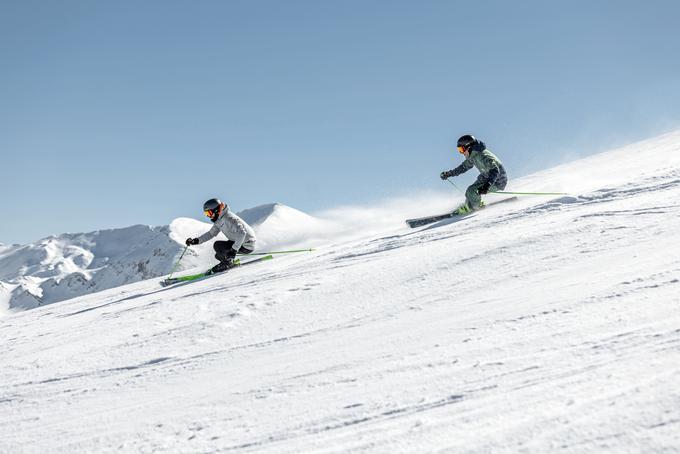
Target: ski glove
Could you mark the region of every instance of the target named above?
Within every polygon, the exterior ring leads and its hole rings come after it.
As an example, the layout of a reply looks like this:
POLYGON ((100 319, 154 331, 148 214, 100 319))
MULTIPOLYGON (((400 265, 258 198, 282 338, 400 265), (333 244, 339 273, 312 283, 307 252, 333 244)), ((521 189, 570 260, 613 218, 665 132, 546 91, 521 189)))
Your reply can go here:
POLYGON ((445 180, 449 178, 450 177, 455 176, 454 172, 451 170, 447 171, 445 171, 440 174, 440 178, 443 180, 445 180))
POLYGON ((478 194, 483 195, 488 193, 491 186, 490 182, 486 181, 478 190, 478 194))
POLYGON ((198 245, 199 243, 199 239, 197 238, 187 238, 185 242, 185 243, 187 246, 194 245, 198 245))

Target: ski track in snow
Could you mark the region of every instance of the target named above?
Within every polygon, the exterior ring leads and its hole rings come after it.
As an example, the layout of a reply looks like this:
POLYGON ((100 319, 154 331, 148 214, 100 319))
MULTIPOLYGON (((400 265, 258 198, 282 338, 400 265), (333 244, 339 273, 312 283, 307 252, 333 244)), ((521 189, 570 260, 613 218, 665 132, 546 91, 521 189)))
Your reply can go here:
POLYGON ((315 253, 284 257, 192 284, 160 288, 157 281, 145 281, 21 313, 0 319, 2 346, 0 404, 0 452, 387 452, 679 452, 680 444, 680 256, 676 253, 680 224, 680 168, 674 167, 633 180, 566 197, 525 199, 479 212, 458 222, 446 221, 412 230, 402 225, 380 235, 328 246, 315 253))

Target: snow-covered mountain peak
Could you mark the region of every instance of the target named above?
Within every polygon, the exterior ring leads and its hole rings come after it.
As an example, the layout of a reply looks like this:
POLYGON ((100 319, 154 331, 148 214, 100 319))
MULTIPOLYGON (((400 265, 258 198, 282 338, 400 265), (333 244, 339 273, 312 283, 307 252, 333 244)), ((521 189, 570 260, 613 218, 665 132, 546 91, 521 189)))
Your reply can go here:
POLYGON ((4 304, 13 309, 28 309, 42 305, 160 275, 170 270, 172 259, 180 249, 176 241, 169 239, 169 226, 155 227, 136 225, 124 228, 100 230, 88 233, 68 234, 47 237, 31 244, 0 249, 0 279, 5 290, 4 304))
POLYGON ((168 227, 169 233, 169 237, 174 241, 181 245, 184 245, 186 238, 198 236, 208 230, 210 227, 209 223, 199 221, 193 218, 181 217, 173 220, 168 227))
POLYGON ((278 210, 290 208, 278 203, 270 203, 243 210, 236 213, 236 214, 252 226, 258 225, 264 222, 278 210))
POLYGON ((260 250, 276 247, 290 247, 305 242, 313 242, 315 238, 315 232, 322 230, 327 226, 325 222, 301 211, 280 203, 274 203, 259 206, 236 213, 253 227, 258 237, 257 246, 260 250))
POLYGON ((267 223, 271 224, 274 223, 278 224, 299 225, 308 222, 313 222, 313 217, 299 210, 280 203, 272 203, 258 206, 238 212, 237 215, 249 224, 255 228, 263 225, 267 223))

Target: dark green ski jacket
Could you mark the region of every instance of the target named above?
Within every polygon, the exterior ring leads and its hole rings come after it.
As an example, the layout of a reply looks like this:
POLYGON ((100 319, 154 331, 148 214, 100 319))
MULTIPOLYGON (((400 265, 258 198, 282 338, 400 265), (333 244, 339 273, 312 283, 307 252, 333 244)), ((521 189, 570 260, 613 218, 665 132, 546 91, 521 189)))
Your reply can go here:
POLYGON ((505 170, 500 160, 490 151, 486 147, 484 143, 480 141, 472 148, 469 155, 464 162, 452 170, 452 176, 457 176, 469 170, 474 166, 483 176, 487 178, 490 185, 494 185, 500 177, 502 180, 507 178, 505 170))

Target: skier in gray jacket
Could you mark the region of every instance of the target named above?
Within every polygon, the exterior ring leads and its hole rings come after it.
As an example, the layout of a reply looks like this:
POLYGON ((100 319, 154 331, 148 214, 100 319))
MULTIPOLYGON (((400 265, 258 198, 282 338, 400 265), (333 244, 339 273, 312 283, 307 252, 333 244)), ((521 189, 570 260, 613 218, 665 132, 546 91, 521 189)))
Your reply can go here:
POLYGON ((218 264, 212 267, 212 272, 222 272, 234 266, 233 260, 237 253, 245 254, 249 254, 254 251, 256 239, 253 229, 242 219, 235 214, 229 211, 228 205, 222 202, 216 197, 205 202, 203 207, 205 215, 210 218, 214 224, 210 230, 197 238, 187 238, 186 243, 187 246, 201 244, 213 238, 218 235, 220 231, 226 236, 229 241, 216 241, 213 246, 215 253, 215 257, 219 260, 218 264))

